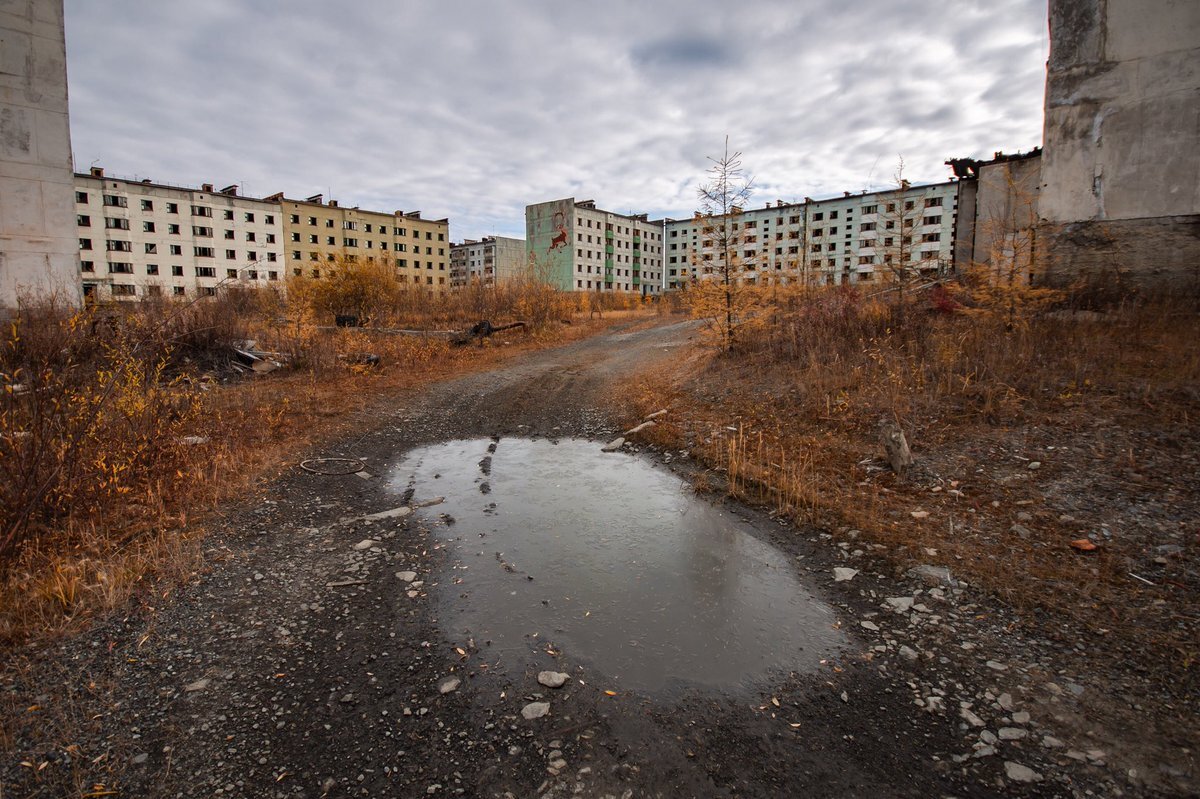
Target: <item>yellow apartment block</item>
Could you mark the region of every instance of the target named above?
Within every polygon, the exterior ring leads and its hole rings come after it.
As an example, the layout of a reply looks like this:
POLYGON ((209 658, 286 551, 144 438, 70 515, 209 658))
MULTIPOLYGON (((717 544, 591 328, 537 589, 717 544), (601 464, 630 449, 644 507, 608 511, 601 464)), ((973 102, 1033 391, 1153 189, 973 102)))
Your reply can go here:
POLYGON ((337 201, 322 202, 322 195, 316 195, 303 201, 288 199, 279 194, 266 198, 281 205, 286 268, 289 275, 320 278, 338 255, 366 261, 386 261, 392 264, 400 283, 421 286, 434 294, 450 289, 449 254, 450 250, 448 219, 432 220, 422 219, 419 211, 389 214, 339 206, 337 201))

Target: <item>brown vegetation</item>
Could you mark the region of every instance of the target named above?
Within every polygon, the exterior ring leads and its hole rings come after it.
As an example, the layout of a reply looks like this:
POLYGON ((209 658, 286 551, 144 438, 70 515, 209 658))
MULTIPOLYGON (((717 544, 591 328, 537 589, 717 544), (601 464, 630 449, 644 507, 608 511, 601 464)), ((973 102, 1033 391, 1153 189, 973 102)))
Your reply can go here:
MULTIPOLYGON (((134 593, 145 597, 152 583, 169 592, 174 577, 191 573, 199 563, 200 516, 217 501, 239 495, 309 442, 331 431, 339 418, 365 406, 374 397, 486 366, 515 352, 584 336, 597 328, 585 319, 569 324, 582 311, 596 310, 575 297, 526 281, 498 288, 476 286, 441 297, 407 289, 361 265, 349 265, 318 285, 294 282, 289 302, 274 292, 227 290, 214 299, 185 304, 150 303, 78 310, 51 305, 27 307, 5 327, 0 347, 0 639, 9 645, 35 633, 70 628, 99 610, 121 606, 134 593), (348 312, 376 324, 426 329, 459 328, 482 319, 528 321, 528 328, 474 346, 456 347, 444 338, 382 334, 361 328, 332 329, 332 315, 348 312), (256 375, 235 349, 265 351, 283 367, 269 375, 256 375)), ((638 307, 634 297, 605 300, 606 307, 638 307)))
POLYGON ((735 496, 766 504, 798 522, 816 524, 861 547, 878 546, 900 568, 931 562, 950 566, 958 576, 984 585, 1021 610, 1053 610, 1067 637, 1083 630, 1126 633, 1137 646, 1151 646, 1184 669, 1200 657, 1200 586, 1179 553, 1194 558, 1199 543, 1194 525, 1200 498, 1191 483, 1200 436, 1200 321, 1195 294, 1126 298, 1104 306, 1098 289, 1051 297, 1018 281, 986 281, 976 273, 975 283, 938 288, 912 299, 903 322, 889 294, 867 296, 854 289, 775 289, 759 299, 765 310, 741 330, 731 349, 698 348, 675 375, 643 379, 638 414, 669 406, 673 414, 648 435, 663 446, 688 449, 719 476, 735 496), (898 422, 912 445, 917 464, 901 478, 890 471, 877 435, 882 419, 898 422), (1097 549, 1084 553, 1069 544, 1080 539, 1094 540, 1097 549))

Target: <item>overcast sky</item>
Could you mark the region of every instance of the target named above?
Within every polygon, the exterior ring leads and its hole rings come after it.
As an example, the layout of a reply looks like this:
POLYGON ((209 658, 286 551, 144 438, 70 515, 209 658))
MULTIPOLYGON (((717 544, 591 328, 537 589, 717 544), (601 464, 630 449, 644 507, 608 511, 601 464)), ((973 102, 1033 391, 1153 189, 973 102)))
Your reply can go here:
POLYGON ((720 153, 726 134, 755 180, 754 203, 828 196, 891 185, 900 155, 913 183, 945 180, 945 158, 1024 150, 1040 144, 1047 33, 1045 0, 845 0, 582 2, 362 0, 203 0, 65 0, 71 123, 76 169, 100 164, 111 174, 188 185, 237 183, 256 197, 280 191, 299 199, 316 193, 376 211, 421 210, 426 217, 450 217, 453 239, 494 234, 524 236, 524 205, 568 196, 595 200, 605 210, 690 216, 709 156, 720 153))

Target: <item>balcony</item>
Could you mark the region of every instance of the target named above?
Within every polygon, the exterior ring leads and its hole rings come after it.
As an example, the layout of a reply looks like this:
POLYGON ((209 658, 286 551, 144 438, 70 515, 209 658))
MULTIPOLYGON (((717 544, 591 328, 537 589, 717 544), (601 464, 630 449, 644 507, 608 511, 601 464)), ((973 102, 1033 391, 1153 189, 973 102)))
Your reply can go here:
POLYGON ((605 252, 610 255, 614 253, 614 246, 611 244, 606 244, 605 248, 605 252))
POLYGON ((613 239, 614 235, 613 231, 610 228, 605 231, 605 240, 609 240, 613 239))
POLYGON ((635 238, 635 246, 631 253, 635 257, 640 257, 641 253, 641 249, 636 246, 637 241, 635 238))

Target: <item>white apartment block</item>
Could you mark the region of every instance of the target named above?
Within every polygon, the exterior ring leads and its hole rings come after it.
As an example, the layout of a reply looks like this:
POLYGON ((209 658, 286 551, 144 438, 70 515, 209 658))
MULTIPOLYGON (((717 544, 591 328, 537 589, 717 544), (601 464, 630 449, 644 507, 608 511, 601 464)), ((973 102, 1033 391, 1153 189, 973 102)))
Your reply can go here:
POLYGON ((526 241, 519 239, 491 235, 480 240, 467 239, 460 243, 450 245, 450 272, 451 286, 457 288, 473 282, 491 286, 526 274, 526 241))
POLYGON ((566 291, 622 292, 651 296, 660 295, 663 285, 663 220, 648 220, 647 214, 625 215, 597 209, 593 200, 577 201, 570 198, 526 206, 527 251, 531 268, 553 284, 566 291))
POLYGON ((155 296, 190 297, 214 295, 221 286, 282 286, 285 274, 282 219, 280 204, 237 195, 237 185, 214 191, 211 184, 190 188, 109 177, 98 167, 89 174, 75 174, 75 204, 80 264, 84 297, 95 300, 129 300, 155 296))
MULTIPOLYGON (((958 182, 950 182, 877 192, 847 193, 842 197, 791 204, 778 203, 755 209, 739 209, 730 217, 728 239, 733 243, 733 278, 743 284, 804 283, 815 285, 882 282, 904 262, 910 274, 943 273, 953 266, 955 224, 958 205, 958 182)), ((710 221, 698 215, 691 219, 666 221, 667 261, 666 288, 679 288, 694 280, 720 278, 724 256, 713 228, 722 224, 718 217, 710 221)))

